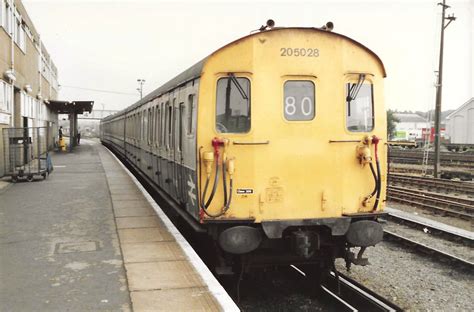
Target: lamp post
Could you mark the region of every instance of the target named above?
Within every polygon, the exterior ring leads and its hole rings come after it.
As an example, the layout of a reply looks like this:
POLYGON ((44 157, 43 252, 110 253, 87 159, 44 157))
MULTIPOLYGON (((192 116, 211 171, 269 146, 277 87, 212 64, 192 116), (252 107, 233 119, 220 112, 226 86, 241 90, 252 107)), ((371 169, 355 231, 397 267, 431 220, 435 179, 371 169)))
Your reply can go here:
POLYGON ((140 99, 144 98, 143 97, 143 86, 145 82, 145 80, 143 79, 137 79, 138 84, 139 82, 139 87, 137 88, 137 92, 138 91, 140 95, 140 99))
POLYGON ((442 87, 443 65, 444 41, 444 32, 450 23, 456 19, 453 14, 446 17, 446 9, 450 7, 446 4, 446 0, 443 0, 443 2, 437 4, 442 6, 441 32, 439 61, 438 76, 436 97, 435 118, 435 132, 434 136, 435 142, 434 175, 435 178, 438 178, 440 169, 440 128, 442 93, 442 87), (446 19, 448 22, 444 23, 446 19))

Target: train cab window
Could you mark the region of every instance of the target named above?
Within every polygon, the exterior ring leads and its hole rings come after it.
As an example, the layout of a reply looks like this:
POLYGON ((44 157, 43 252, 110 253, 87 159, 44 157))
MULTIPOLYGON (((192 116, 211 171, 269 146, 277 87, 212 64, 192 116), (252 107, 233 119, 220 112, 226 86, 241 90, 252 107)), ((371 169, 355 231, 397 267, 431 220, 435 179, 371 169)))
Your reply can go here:
POLYGON ((285 119, 289 121, 306 121, 314 119, 315 115, 315 85, 312 81, 306 80, 291 80, 284 83, 284 99, 283 107, 285 119))
POLYGON ((230 77, 220 78, 217 83, 216 116, 216 130, 220 133, 247 133, 250 129, 251 124, 250 111, 250 83, 249 79, 241 77, 235 77, 232 73, 228 76, 230 77))
POLYGON ((373 85, 369 82, 365 81, 365 75, 360 75, 358 81, 349 83, 346 84, 346 126, 349 131, 354 132, 369 132, 373 130, 374 126, 373 85))

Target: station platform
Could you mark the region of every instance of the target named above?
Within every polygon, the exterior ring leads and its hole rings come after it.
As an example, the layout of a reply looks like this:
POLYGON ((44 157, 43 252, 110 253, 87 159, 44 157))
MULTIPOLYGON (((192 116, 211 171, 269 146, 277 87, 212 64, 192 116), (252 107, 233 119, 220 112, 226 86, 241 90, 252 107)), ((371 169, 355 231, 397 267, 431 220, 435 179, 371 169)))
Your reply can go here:
POLYGON ((52 156, 54 171, 45 181, 20 182, 0 188, 0 311, 216 311, 238 311, 237 306, 143 187, 111 153, 97 141, 83 140, 73 153, 57 153, 52 156))

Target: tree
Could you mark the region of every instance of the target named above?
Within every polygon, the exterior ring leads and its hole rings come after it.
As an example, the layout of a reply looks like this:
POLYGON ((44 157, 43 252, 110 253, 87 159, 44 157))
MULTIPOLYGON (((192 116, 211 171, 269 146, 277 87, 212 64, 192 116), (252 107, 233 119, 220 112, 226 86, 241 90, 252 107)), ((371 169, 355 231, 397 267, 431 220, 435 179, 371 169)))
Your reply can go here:
POLYGON ((400 122, 400 120, 396 117, 394 115, 394 111, 390 110, 387 110, 387 132, 388 138, 389 140, 394 138, 395 137, 396 123, 400 122))

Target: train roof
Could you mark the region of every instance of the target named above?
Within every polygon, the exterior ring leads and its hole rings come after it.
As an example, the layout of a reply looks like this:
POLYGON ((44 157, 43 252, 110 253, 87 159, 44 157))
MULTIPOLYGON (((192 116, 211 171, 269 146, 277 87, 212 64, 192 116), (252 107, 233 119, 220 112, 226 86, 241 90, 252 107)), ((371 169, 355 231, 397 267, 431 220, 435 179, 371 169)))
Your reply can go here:
MULTIPOLYGON (((380 58, 371 50, 362 44, 351 38, 341 34, 319 28, 309 27, 276 27, 271 29, 250 34, 233 41, 223 46, 175 77, 153 91, 132 105, 111 116, 110 117, 122 114, 137 107, 149 102, 154 99, 167 92, 185 84, 186 83, 200 77, 205 63, 206 63, 207 59, 211 57, 219 51, 231 45, 251 37, 259 35, 259 34, 284 30, 292 30, 296 29, 301 30, 308 30, 326 33, 346 39, 365 50, 375 58, 380 63, 383 73, 383 77, 386 77, 386 73, 385 68, 380 58)), ((107 116, 104 120, 110 119, 107 116)))

